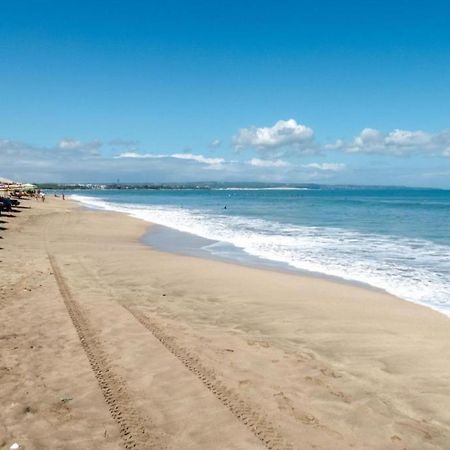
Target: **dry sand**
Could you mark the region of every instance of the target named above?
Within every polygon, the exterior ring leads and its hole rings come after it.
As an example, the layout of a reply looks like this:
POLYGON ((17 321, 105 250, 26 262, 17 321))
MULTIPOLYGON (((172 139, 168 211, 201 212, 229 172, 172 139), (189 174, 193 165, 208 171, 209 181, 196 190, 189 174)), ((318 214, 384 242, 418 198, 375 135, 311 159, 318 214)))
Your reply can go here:
POLYGON ((118 448, 227 449, 450 449, 450 319, 428 309, 376 291, 330 281, 157 252, 138 242, 149 224, 122 215, 82 210, 70 201, 49 197, 44 204, 29 200, 15 217, 1 217, 0 268, 0 449, 8 448, 16 441, 26 449, 114 449, 118 448))

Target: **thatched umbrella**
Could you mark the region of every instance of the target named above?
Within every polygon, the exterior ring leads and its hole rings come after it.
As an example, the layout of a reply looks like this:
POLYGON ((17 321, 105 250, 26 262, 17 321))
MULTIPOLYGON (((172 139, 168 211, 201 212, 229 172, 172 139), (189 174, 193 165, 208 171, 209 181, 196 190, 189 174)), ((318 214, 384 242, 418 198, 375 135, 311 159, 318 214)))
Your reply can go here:
POLYGON ((22 184, 17 187, 18 190, 29 191, 33 191, 37 189, 37 186, 29 183, 24 183, 26 184, 22 184))

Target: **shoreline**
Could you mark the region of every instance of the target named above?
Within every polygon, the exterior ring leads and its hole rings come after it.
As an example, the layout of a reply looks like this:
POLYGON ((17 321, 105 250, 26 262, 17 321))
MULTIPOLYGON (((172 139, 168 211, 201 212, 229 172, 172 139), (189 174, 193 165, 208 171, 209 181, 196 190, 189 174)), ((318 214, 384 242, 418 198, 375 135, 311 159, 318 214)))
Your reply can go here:
POLYGON ((145 219, 135 217, 128 213, 111 210, 103 210, 92 206, 84 205, 80 200, 69 199, 81 209, 101 213, 117 215, 123 215, 146 224, 146 228, 142 235, 138 237, 138 242, 156 252, 165 253, 176 256, 192 258, 207 261, 214 261, 226 264, 259 270, 301 277, 301 278, 322 280, 339 285, 358 288, 390 297, 398 301, 410 303, 420 307, 424 307, 440 314, 449 319, 450 315, 436 308, 431 305, 403 298, 391 293, 385 289, 360 281, 327 274, 327 273, 309 271, 305 269, 301 269, 291 266, 287 263, 281 262, 260 257, 249 254, 230 243, 223 242, 228 246, 232 247, 245 257, 240 260, 226 257, 207 251, 200 247, 186 252, 175 248, 167 249, 166 244, 160 245, 156 245, 152 236, 156 230, 168 230, 182 239, 190 235, 190 239, 194 238, 203 241, 209 241, 212 243, 221 243, 221 241, 216 241, 199 236, 195 234, 184 232, 177 229, 151 222, 145 219))
MULTIPOLYGON (((177 248, 171 245, 167 246, 167 243, 154 245, 157 239, 152 236, 161 229, 165 234, 169 229, 171 234, 176 234, 181 237, 193 238, 206 241, 208 240, 197 235, 184 232, 166 226, 153 223, 143 220, 148 224, 148 228, 141 239, 144 244, 155 250, 181 256, 188 256, 205 260, 219 261, 223 263, 264 270, 310 278, 329 281, 346 286, 352 286, 386 294, 400 300, 412 303, 429 308, 448 317, 445 313, 430 306, 402 298, 390 293, 386 289, 380 288, 358 280, 348 279, 320 272, 309 271, 305 269, 296 268, 286 263, 251 255, 229 243, 224 243, 242 256, 241 258, 236 258, 223 256, 219 253, 214 253, 206 250, 201 247, 186 250, 177 248)), ((208 241, 221 243, 221 241, 208 241)))
POLYGON ((286 262, 274 260, 253 255, 229 242, 214 240, 149 221, 149 220, 133 216, 132 213, 106 209, 84 204, 81 200, 71 199, 82 208, 95 211, 123 214, 129 217, 143 221, 148 225, 148 229, 143 235, 141 239, 143 243, 157 250, 174 254, 195 257, 250 267, 277 272, 288 273, 301 276, 328 280, 340 284, 354 286, 386 294, 400 300, 428 308, 443 315, 450 319, 450 311, 445 311, 431 303, 405 298, 389 291, 389 289, 352 278, 347 278, 322 272, 309 270, 295 267, 286 262), (219 252, 212 252, 202 247, 208 242, 212 244, 223 244, 230 249, 234 256, 223 255, 219 252), (171 237, 177 239, 178 248, 168 241, 164 235, 170 230, 171 237), (158 232, 154 230, 164 230, 159 235, 165 243, 161 244, 151 235, 158 232), (183 242, 183 240, 197 241, 195 247, 186 248, 183 242), (203 245, 197 243, 203 241, 203 245))
MULTIPOLYGON (((122 214, 81 209, 78 203, 50 198, 44 203, 28 202, 31 207, 8 221, 2 240, 0 318, 5 325, 1 335, 0 400, 6 407, 0 413, 0 448, 8 448, 15 441, 29 449, 55 447, 97 449, 120 449, 125 439, 119 424, 124 422, 136 437, 142 428, 154 448, 209 448, 238 449, 268 448, 263 439, 273 442, 272 449, 289 448, 423 450, 445 449, 450 441, 450 362, 445 356, 450 352, 450 328, 447 317, 428 308, 380 292, 323 279, 156 251, 140 241, 148 226, 146 222, 122 214), (107 410, 112 400, 122 414, 121 422, 107 410)), ((148 448, 136 438, 137 448, 148 448)))

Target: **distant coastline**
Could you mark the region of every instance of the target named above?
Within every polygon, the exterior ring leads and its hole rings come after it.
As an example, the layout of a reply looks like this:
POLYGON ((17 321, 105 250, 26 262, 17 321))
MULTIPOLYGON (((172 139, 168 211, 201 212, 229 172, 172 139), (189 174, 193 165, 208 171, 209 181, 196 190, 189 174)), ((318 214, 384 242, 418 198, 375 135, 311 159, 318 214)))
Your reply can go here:
POLYGON ((169 183, 118 183, 35 183, 39 189, 50 190, 191 190, 242 189, 303 189, 318 190, 341 189, 371 189, 375 190, 382 189, 399 189, 422 190, 445 191, 448 189, 422 186, 418 187, 398 185, 362 185, 299 183, 272 183, 250 182, 191 182, 169 183))

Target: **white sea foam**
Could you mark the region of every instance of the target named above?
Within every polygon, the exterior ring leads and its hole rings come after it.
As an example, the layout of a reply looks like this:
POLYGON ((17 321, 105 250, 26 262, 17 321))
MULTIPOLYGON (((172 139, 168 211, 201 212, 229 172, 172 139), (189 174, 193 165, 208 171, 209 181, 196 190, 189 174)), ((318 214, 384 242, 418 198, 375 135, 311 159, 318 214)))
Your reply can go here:
POLYGON ((298 191, 311 190, 310 188, 300 187, 228 187, 224 188, 214 188, 211 190, 224 191, 298 191))
POLYGON ((383 289, 401 298, 425 305, 450 316, 450 259, 448 247, 425 240, 356 232, 349 230, 327 227, 311 227, 282 224, 261 219, 224 215, 208 215, 199 210, 164 206, 110 203, 97 198, 74 195, 73 198, 88 206, 99 209, 121 212, 143 220, 155 223, 210 239, 230 243, 251 255, 288 264, 295 268, 361 282, 383 289))

